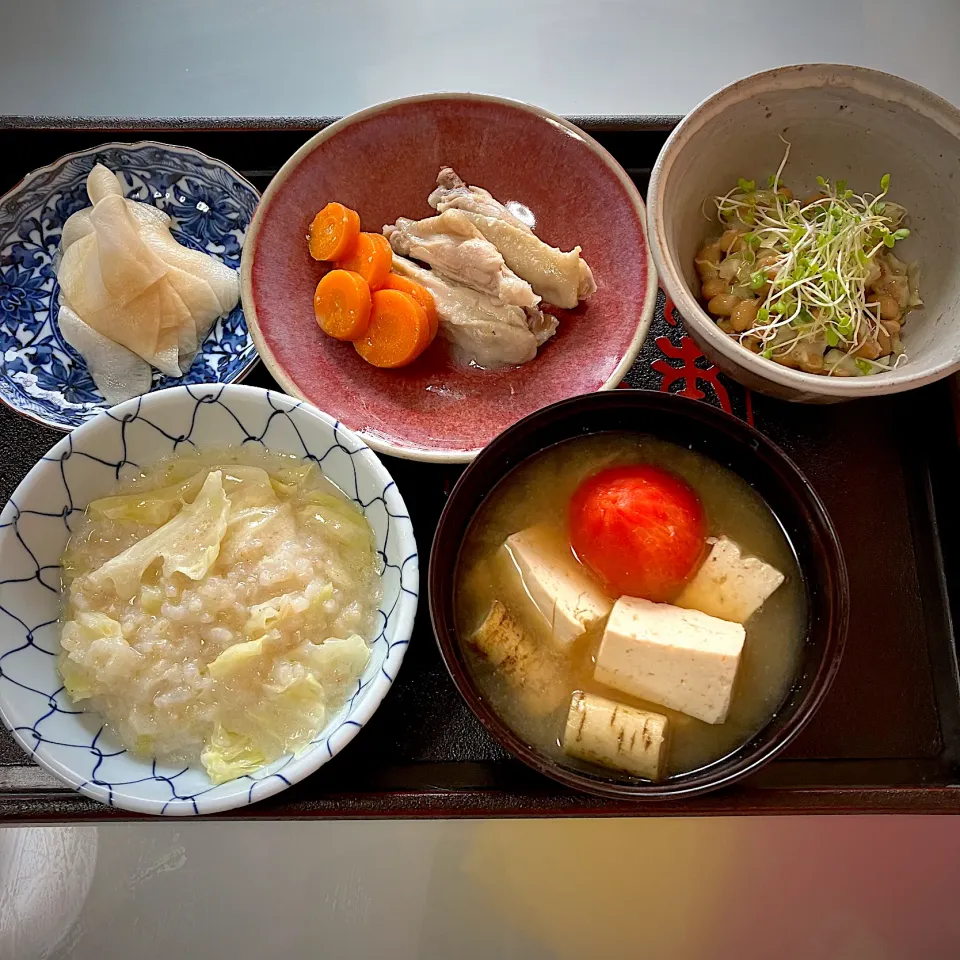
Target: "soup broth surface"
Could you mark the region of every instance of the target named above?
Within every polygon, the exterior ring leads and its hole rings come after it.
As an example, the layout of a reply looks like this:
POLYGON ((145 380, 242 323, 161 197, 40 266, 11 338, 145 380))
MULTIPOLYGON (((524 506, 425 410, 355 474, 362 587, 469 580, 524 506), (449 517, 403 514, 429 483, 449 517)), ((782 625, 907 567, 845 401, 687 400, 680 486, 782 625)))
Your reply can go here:
MULTIPOLYGON (((758 557, 782 571, 786 580, 745 624, 746 639, 729 715, 723 724, 710 724, 599 684, 592 677, 603 628, 589 632, 575 643, 564 678, 570 692, 582 690, 668 716, 671 729, 666 775, 688 772, 721 759, 746 742, 769 721, 788 692, 794 678, 808 618, 805 588, 793 550, 777 519, 761 497, 742 478, 699 453, 656 438, 626 433, 603 433, 566 441, 539 453, 511 472, 484 502, 471 523, 458 560, 455 600, 456 627, 462 643, 475 633, 497 599, 503 603, 535 641, 550 645, 549 624, 525 595, 502 546, 509 535, 534 525, 548 525, 568 544, 567 511, 572 493, 584 479, 608 467, 650 463, 679 475, 693 487, 704 505, 710 537, 725 535, 740 546, 744 555, 758 557)), ((537 716, 528 711, 502 673, 483 658, 466 642, 467 659, 482 695, 517 734, 537 749, 571 767, 599 770, 564 755, 561 745, 569 699, 552 714, 537 716)))

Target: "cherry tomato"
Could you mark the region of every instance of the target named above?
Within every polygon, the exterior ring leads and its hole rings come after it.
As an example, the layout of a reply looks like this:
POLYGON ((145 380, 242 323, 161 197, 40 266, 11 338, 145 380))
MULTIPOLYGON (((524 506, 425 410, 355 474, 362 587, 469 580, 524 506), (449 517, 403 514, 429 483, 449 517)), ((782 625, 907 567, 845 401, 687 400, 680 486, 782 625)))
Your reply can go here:
POLYGON ((570 500, 569 517, 572 545, 578 557, 598 578, 613 596, 625 595, 663 602, 673 599, 696 569, 704 551, 706 530, 704 510, 694 490, 682 479, 658 467, 639 465, 606 469, 582 482, 570 500))

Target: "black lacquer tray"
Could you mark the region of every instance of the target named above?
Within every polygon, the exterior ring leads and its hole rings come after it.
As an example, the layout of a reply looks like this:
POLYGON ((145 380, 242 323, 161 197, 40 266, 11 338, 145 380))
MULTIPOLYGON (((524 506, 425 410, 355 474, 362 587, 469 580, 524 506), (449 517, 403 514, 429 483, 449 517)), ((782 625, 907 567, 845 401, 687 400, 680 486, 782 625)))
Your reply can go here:
MULTIPOLYGON (((684 802, 630 804, 575 794, 539 776, 508 756, 490 739, 459 697, 441 661, 422 601, 412 641, 400 677, 373 719, 347 750, 307 780, 274 798, 234 812, 236 818, 679 815, 815 812, 960 812, 960 680, 953 620, 960 591, 960 546, 958 390, 952 379, 905 395, 823 407, 792 405, 748 393, 706 363, 662 293, 650 335, 624 386, 683 392, 749 420, 788 452, 815 486, 833 516, 847 558, 852 590, 851 628, 841 671, 824 705, 787 754, 735 788, 684 802)), ((14 185, 26 172, 69 152, 112 139, 156 139, 193 146, 232 165, 262 189, 286 158, 327 120, 76 120, 0 118, 0 194, 14 185)), ((5 731, 0 731, 0 822, 134 818, 68 791, 27 758, 5 731)), ((670 118, 574 118, 616 155, 643 192, 653 163, 673 122, 670 118)), ((406 499, 424 555, 445 500, 461 469, 384 458, 406 499)), ((28 470, 61 435, 0 408, 0 498, 5 501, 28 470)), ((247 382, 276 387, 259 366, 247 382)))

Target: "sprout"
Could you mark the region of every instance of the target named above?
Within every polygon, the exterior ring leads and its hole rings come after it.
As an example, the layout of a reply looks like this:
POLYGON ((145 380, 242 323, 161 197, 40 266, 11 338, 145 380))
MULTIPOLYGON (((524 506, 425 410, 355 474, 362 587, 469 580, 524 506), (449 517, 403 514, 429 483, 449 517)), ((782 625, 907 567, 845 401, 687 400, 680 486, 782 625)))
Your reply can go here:
POLYGON ((866 361, 854 355, 868 341, 876 340, 881 327, 876 297, 867 294, 868 281, 875 273, 874 258, 910 234, 901 224, 907 212, 899 205, 882 199, 889 189, 890 175, 882 175, 879 195, 856 195, 842 179, 834 183, 823 177, 816 177, 822 197, 804 205, 781 194, 783 172, 790 154, 789 143, 776 174, 766 180, 767 189, 757 190, 755 181, 740 178, 735 189, 716 199, 719 220, 726 226, 744 230, 744 262, 754 262, 757 249, 776 254, 776 262, 749 275, 749 288, 756 291, 769 286, 753 327, 739 336, 757 337, 761 342, 760 356, 775 359, 787 355, 799 341, 819 342, 846 359, 845 367, 867 373, 891 368, 888 362, 866 361))

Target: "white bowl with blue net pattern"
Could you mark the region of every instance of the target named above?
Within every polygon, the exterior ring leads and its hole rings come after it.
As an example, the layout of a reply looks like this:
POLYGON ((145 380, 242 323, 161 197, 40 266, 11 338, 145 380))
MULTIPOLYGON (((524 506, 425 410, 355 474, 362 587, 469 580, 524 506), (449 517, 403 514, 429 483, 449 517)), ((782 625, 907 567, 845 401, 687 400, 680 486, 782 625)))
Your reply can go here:
POLYGON ((310 775, 344 748, 368 721, 395 679, 411 634, 418 600, 418 557, 412 525, 397 486, 372 450, 352 432, 308 404, 274 392, 238 385, 177 386, 126 402, 104 412, 62 439, 26 476, 0 515, 0 716, 25 751, 60 780, 89 797, 115 807, 142 813, 181 816, 222 812, 269 797, 310 775), (126 752, 96 713, 80 711, 67 694, 57 668, 61 608, 60 559, 69 536, 89 502, 112 491, 120 480, 185 447, 214 450, 246 445, 317 462, 327 477, 360 506, 373 529, 382 572, 383 595, 369 664, 347 703, 303 752, 286 756, 251 775, 214 786, 199 763, 189 766, 144 759, 126 752))

